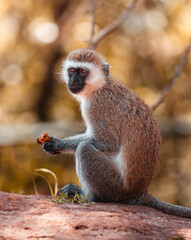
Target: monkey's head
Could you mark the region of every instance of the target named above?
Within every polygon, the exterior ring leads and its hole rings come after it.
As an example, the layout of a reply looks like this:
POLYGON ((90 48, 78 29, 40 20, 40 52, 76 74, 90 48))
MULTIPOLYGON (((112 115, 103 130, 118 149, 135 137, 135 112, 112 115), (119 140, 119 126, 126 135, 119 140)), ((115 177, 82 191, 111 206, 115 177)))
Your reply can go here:
POLYGON ((102 87, 106 82, 106 78, 108 77, 109 73, 109 64, 105 62, 105 59, 99 54, 96 51, 87 49, 78 49, 69 53, 69 54, 64 62, 63 67, 63 72, 62 72, 64 80, 67 84, 68 87, 72 94, 74 94, 78 97, 87 99, 91 94, 93 92, 102 87))

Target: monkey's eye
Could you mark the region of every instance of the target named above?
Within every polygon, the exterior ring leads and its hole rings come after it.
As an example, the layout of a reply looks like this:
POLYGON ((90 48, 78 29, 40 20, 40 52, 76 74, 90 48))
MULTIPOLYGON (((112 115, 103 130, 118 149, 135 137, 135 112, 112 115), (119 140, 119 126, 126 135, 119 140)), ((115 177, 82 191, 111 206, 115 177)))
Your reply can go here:
POLYGON ((80 72, 84 74, 85 73, 87 73, 87 71, 83 69, 80 69, 80 72))
POLYGON ((76 71, 76 69, 75 68, 71 68, 67 70, 72 73, 76 71))

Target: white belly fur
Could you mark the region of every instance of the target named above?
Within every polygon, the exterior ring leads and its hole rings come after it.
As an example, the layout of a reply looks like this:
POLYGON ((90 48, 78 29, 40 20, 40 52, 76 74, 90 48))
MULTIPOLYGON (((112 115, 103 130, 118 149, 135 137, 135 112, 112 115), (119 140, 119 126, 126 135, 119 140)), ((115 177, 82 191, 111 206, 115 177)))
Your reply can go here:
POLYGON ((115 165, 119 171, 121 175, 122 178, 123 176, 123 160, 122 151, 122 147, 119 152, 120 153, 114 154, 116 155, 109 156, 109 157, 115 165))

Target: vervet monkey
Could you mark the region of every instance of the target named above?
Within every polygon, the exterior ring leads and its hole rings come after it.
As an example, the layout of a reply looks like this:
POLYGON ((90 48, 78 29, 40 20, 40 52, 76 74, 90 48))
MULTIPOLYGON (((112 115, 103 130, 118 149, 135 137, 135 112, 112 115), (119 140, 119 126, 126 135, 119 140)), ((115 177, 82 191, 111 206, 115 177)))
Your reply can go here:
POLYGON ((153 117, 152 112, 142 99, 136 95, 133 91, 110 75, 109 70, 110 66, 100 54, 93 50, 83 49, 80 49, 70 52, 63 64, 63 69, 62 74, 70 92, 80 103, 82 116, 86 124, 86 132, 81 134, 63 139, 57 139, 52 136, 50 141, 43 144, 44 150, 52 155, 64 152, 73 151, 76 155, 76 171, 82 188, 74 184, 69 184, 63 187, 61 191, 63 195, 73 196, 76 192, 85 196, 90 194, 91 201, 125 203, 149 206, 165 213, 184 217, 191 218, 191 209, 162 202, 151 195, 147 192, 147 188, 156 172, 159 164, 161 151, 161 137, 156 122, 153 117))

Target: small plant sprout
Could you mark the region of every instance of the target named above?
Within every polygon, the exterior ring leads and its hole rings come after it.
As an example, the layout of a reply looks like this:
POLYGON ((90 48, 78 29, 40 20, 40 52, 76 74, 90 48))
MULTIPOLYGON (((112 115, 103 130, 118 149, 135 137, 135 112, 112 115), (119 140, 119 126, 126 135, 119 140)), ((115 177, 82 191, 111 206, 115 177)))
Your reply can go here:
POLYGON ((59 192, 57 196, 56 197, 52 197, 51 199, 52 201, 57 203, 59 204, 70 203, 74 203, 81 204, 89 206, 93 204, 93 202, 92 202, 87 199, 90 195, 85 196, 85 197, 82 195, 76 193, 73 197, 68 197, 68 196, 67 192, 64 197, 60 192, 59 192))
MULTIPOLYGON (((87 199, 90 195, 85 196, 76 193, 73 197, 69 197, 67 193, 66 193, 64 197, 59 191, 58 193, 58 181, 56 175, 51 170, 44 168, 39 168, 41 169, 36 169, 34 170, 34 174, 43 178, 47 183, 50 191, 51 197, 51 201, 52 201, 59 204, 70 203, 76 203, 85 205, 89 206, 93 204, 94 203, 87 199), (37 172, 43 172, 51 174, 54 178, 54 192, 49 181, 45 176, 37 172)), ((35 178, 33 176, 33 182, 34 186, 35 194, 38 195, 37 187, 35 182, 35 178)))
MULTIPOLYGON (((34 174, 39 176, 43 178, 47 183, 49 187, 51 195, 52 196, 56 196, 58 191, 58 181, 56 176, 55 173, 48 169, 44 168, 39 168, 41 169, 35 169, 34 172, 35 170, 34 174), (43 172, 51 174, 54 178, 54 192, 49 181, 44 175, 37 173, 38 172, 43 172)), ((37 189, 34 178, 33 177, 33 181, 35 192, 35 194, 38 195, 37 189)))

